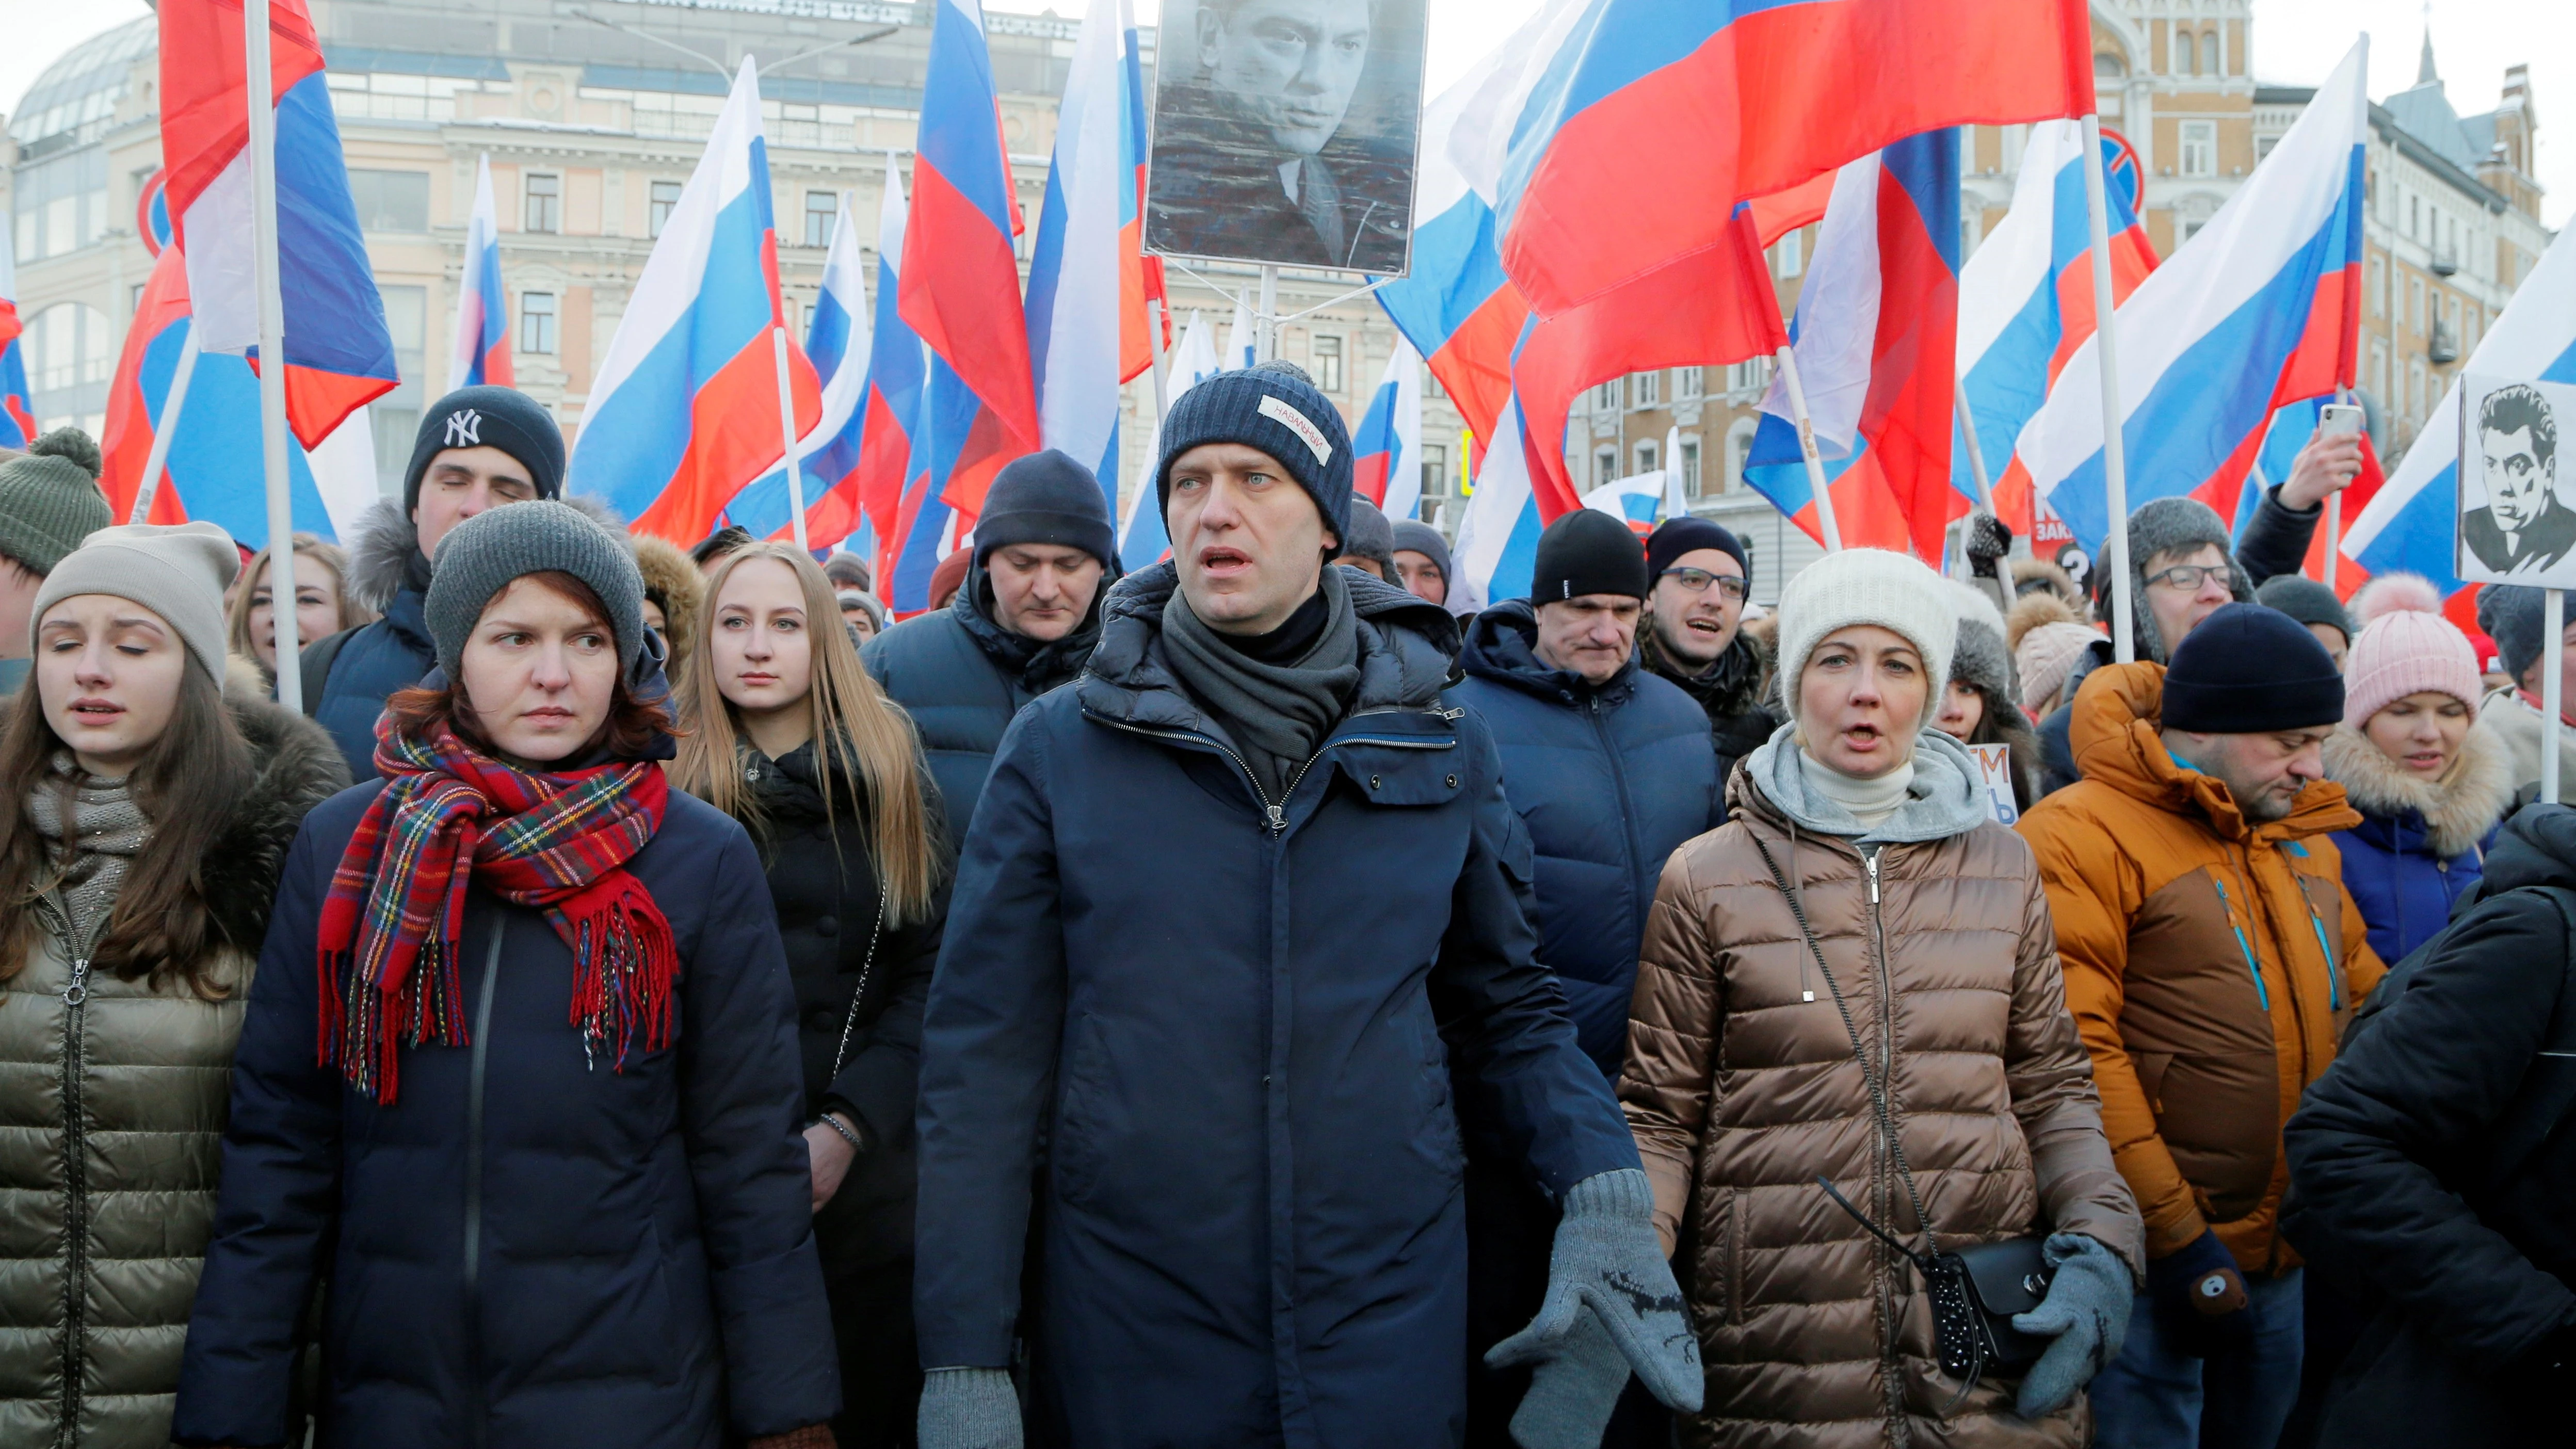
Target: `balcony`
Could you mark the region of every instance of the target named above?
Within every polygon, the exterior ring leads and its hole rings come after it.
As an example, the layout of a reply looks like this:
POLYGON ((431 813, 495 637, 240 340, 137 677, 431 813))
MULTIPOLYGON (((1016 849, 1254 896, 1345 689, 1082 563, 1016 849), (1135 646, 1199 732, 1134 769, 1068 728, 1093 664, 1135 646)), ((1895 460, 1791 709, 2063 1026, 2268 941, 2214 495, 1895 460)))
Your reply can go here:
POLYGON ((2445 366, 2458 362, 2460 354, 2458 334, 2447 321, 2435 320, 2428 348, 2428 361, 2437 366, 2445 366))
POLYGON ((2453 248, 2443 247, 2432 250, 2428 267, 2435 276, 2445 277, 2455 275, 2460 269, 2457 251, 2453 248))

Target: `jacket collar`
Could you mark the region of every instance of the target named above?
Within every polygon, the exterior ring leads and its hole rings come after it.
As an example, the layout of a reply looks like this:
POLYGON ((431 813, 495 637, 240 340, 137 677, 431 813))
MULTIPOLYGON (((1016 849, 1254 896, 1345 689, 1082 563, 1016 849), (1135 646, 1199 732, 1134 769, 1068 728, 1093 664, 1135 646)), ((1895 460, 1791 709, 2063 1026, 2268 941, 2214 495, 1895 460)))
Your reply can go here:
POLYGON ((1902 844, 1927 842, 1965 833, 1992 817, 1984 796, 1981 773, 1966 748, 1942 732, 1927 727, 1918 734, 1908 802, 1876 828, 1866 830, 1838 804, 1812 790, 1800 765, 1795 723, 1780 725, 1769 741, 1755 750, 1736 774, 1737 803, 1785 831, 1794 826, 1805 834, 1837 837, 1860 844, 1902 844))
POLYGON ((2365 815, 2365 824, 2390 826, 2391 846, 2408 846, 2418 836, 2429 853, 2443 860, 2458 856, 2484 839, 2502 818, 2514 799, 2510 753, 2492 725, 2476 720, 2464 737, 2460 756, 2444 779, 2427 782, 2399 768, 2360 732, 2348 725, 2339 727, 2323 748, 2328 777, 2344 786, 2351 804, 2365 815))
MULTIPOLYGON (((1634 652, 1611 678, 1596 686, 1574 671, 1557 668, 1542 661, 1535 652, 1537 628, 1534 606, 1527 599, 1513 599, 1489 608, 1469 621, 1461 663, 1467 675, 1501 684, 1543 699, 1575 704, 1594 697, 1613 708, 1630 698, 1639 664, 1634 652)), ((1651 621, 1641 621, 1640 629, 1651 628, 1651 621)))
POLYGON ((2251 844, 2271 844, 2352 828, 2362 817, 2348 804, 2343 787, 2331 781, 2313 782, 2299 793, 2288 816, 2259 825, 2248 823, 2225 784, 2210 775, 2177 764, 2160 739, 2158 722, 2165 665, 2144 662, 2101 666, 2071 706, 2069 742, 2083 780, 2099 782, 2155 808, 2192 818, 2225 840, 2251 844))

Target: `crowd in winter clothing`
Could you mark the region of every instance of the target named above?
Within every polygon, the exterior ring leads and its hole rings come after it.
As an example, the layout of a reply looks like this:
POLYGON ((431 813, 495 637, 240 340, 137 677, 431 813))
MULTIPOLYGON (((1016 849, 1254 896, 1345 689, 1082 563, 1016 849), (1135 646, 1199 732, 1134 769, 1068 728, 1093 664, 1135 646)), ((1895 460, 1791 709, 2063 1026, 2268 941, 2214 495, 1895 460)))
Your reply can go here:
POLYGON ((564 441, 544 408, 508 388, 463 388, 425 413, 402 486, 339 545, 296 535, 293 590, 211 523, 113 526, 89 440, 65 429, 0 468, 0 1124, 0 1442, 78 1446, 1064 1446, 2273 1445, 2544 1441, 2576 1367, 2575 1158, 2557 1127, 2576 1102, 2576 814, 2536 800, 2544 750, 2576 767, 2576 726, 2543 719, 2541 596, 2486 588, 2471 639, 2424 581, 2384 577, 2345 597, 2298 574, 2326 496, 2359 469, 2350 440, 2315 442, 2237 534, 2189 499, 2153 500, 2124 521, 2128 588, 2026 557, 1991 516, 1962 526, 1962 578, 1874 549, 1828 554, 1754 607, 1752 554, 1723 526, 1571 511, 1537 539, 1529 594, 1461 618, 1447 541, 1356 496, 1344 419, 1295 367, 1222 373, 1174 401, 1148 481, 1172 554, 1122 562, 1102 480, 1060 452, 1003 467, 921 614, 890 620, 864 562, 719 530, 685 551, 564 492, 564 441), (274 703, 291 619, 304 715, 274 703))

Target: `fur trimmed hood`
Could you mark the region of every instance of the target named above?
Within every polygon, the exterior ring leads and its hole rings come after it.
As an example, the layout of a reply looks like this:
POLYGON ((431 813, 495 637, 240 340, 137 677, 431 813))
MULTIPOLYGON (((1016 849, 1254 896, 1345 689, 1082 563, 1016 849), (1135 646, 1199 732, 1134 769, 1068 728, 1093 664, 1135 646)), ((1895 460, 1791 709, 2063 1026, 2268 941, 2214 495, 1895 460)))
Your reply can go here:
POLYGON ((239 949, 254 955, 261 949, 284 863, 306 813, 351 783, 347 765, 329 734, 310 719, 289 712, 263 696, 227 688, 225 705, 251 749, 256 776, 201 866, 206 899, 223 935, 239 949))
MULTIPOLYGON (((349 563, 347 587, 353 601, 380 616, 409 579, 419 553, 417 525, 398 498, 388 498, 367 507, 345 542, 349 563)), ((559 499, 622 537, 626 532, 624 520, 595 498, 567 493, 559 499)))
POLYGON ((2423 781, 2403 771, 2353 726, 2340 726, 2323 744, 2326 777, 2344 787, 2350 804, 2372 818, 2416 815, 2425 823, 2427 846, 2437 858, 2449 859, 2470 850, 2498 824, 2514 800, 2510 750, 2492 725, 2482 720, 2474 722, 2463 741, 2461 753, 2446 781, 2423 781))

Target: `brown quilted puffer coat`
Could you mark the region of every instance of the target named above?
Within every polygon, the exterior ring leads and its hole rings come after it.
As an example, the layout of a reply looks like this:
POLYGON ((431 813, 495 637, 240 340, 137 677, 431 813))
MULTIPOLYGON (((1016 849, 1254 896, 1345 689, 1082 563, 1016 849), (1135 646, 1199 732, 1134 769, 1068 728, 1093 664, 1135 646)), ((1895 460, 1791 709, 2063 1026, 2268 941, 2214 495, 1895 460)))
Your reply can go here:
POLYGON ((1927 732, 1917 754, 1917 800, 1861 840, 1810 834, 1764 792, 1781 739, 1740 765, 1730 784, 1731 822, 1681 848, 1666 865, 1644 940, 1621 1096, 1655 1190, 1656 1212, 1693 1311, 1707 1371, 1705 1412, 1684 1425, 1685 1444, 1759 1446, 2085 1445, 2093 1425, 2084 1399, 2039 1422, 2015 1417, 2008 1387, 1987 1378, 1946 1417, 1959 1385, 1943 1376, 1919 1275, 1832 1204, 1815 1183, 1821 1173, 1880 1222, 1911 1238, 1915 1220, 1879 1132, 1845 1023, 1753 841, 1764 843, 1798 892, 1874 1068, 1885 1062, 1904 1151, 1942 1247, 2055 1231, 2090 1234, 2143 1272, 2142 1225, 2105 1141, 2089 1061, 2066 1006, 2045 896, 2030 849, 2012 833, 1940 794, 1965 795, 1964 750, 1927 732))

